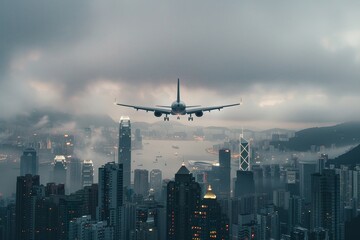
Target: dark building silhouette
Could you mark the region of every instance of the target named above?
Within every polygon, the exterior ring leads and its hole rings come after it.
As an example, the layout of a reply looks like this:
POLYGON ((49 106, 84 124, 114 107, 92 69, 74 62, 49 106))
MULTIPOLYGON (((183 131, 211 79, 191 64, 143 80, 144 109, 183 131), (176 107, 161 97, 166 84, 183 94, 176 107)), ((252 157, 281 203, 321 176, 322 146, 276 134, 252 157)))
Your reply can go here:
POLYGON ((109 162, 99 168, 98 195, 98 221, 106 221, 108 226, 113 228, 114 234, 114 239, 123 239, 123 233, 121 225, 123 201, 123 165, 112 162, 109 162))
POLYGON ((20 176, 25 176, 26 174, 37 175, 38 173, 38 159, 36 150, 33 148, 28 148, 23 151, 23 154, 20 159, 20 176))
POLYGON ((299 180, 300 192, 300 196, 304 199, 305 203, 310 203, 311 201, 311 174, 315 173, 316 171, 317 165, 316 163, 308 162, 300 162, 299 165, 299 180))
POLYGON ((65 156, 61 155, 57 155, 54 160, 53 175, 53 181, 58 184, 66 184, 66 177, 67 171, 66 160, 65 156))
POLYGON ((37 192, 35 188, 40 186, 40 177, 37 175, 32 175, 28 174, 26 175, 17 177, 16 190, 16 240, 23 240, 34 239, 35 233, 35 200, 37 192))
POLYGON ((217 191, 217 195, 219 199, 226 199, 230 198, 230 194, 231 170, 231 153, 229 149, 220 149, 219 152, 219 161, 218 176, 220 188, 218 193, 217 191))
POLYGON ((213 190, 217 195, 218 199, 229 199, 230 197, 230 193, 231 171, 231 153, 229 149, 220 149, 219 152, 219 164, 217 165, 213 165, 211 171, 207 171, 207 182, 211 185, 213 190))
POLYGON ((84 160, 82 166, 82 168, 81 173, 82 171, 81 181, 82 187, 91 186, 93 183, 94 169, 93 165, 93 161, 91 160, 84 160))
POLYGON ((217 200, 217 196, 213 193, 210 184, 206 193, 203 198, 197 211, 195 211, 191 229, 192 229, 192 239, 215 239, 222 240, 229 239, 229 223, 228 219, 225 214, 222 213, 220 205, 217 200))
POLYGON ((35 240, 39 240, 58 239, 58 231, 59 233, 58 225, 59 227, 58 220, 58 210, 59 210, 58 206, 52 197, 40 197, 36 199, 35 206, 35 240))
POLYGON ((260 165, 252 165, 251 170, 253 172, 254 176, 255 192, 258 193, 263 193, 263 170, 260 165))
POLYGON ((187 168, 183 165, 178 171, 175 175, 175 181, 170 181, 167 186, 167 240, 182 240, 191 239, 192 231, 191 227, 194 220, 194 213, 199 210, 199 207, 201 199, 201 190, 200 185, 196 182, 194 178, 187 168))
POLYGON ((340 213, 340 178, 338 174, 332 169, 324 169, 322 174, 316 173, 311 175, 311 195, 312 199, 311 204, 311 212, 312 216, 311 227, 312 229, 319 228, 323 228, 328 230, 329 238, 331 240, 339 240, 343 239, 343 232, 341 228, 342 225, 340 213))
POLYGON ((81 161, 79 158, 75 157, 70 157, 69 159, 69 163, 70 181, 69 188, 70 192, 74 192, 78 190, 82 187, 81 182, 81 161))
POLYGON ((58 215, 58 234, 56 239, 59 240, 67 240, 68 238, 69 230, 69 226, 70 220, 75 219, 73 218, 78 218, 86 214, 84 210, 84 200, 83 196, 75 193, 76 194, 65 195, 67 196, 61 197, 59 198, 58 209, 59 214, 58 215))
POLYGON ((255 188, 253 172, 251 171, 246 171, 238 170, 237 172, 237 176, 235 182, 235 192, 234 196, 237 197, 242 197, 251 194, 255 193, 255 188))
POLYGON ((120 117, 119 134, 118 156, 118 163, 123 165, 123 187, 128 188, 128 190, 131 186, 131 125, 129 117, 120 117))
POLYGON ((140 129, 136 129, 135 131, 134 142, 133 140, 134 147, 133 145, 134 149, 142 149, 142 140, 141 131, 140 129))
POLYGON ((161 170, 157 169, 154 169, 150 171, 150 179, 149 184, 150 188, 154 190, 155 199, 158 200, 160 200, 161 196, 162 184, 162 174, 161 170))
POLYGON ((292 232, 294 227, 297 226, 301 226, 302 224, 303 203, 303 200, 298 196, 291 196, 289 200, 288 219, 288 233, 290 233, 292 232))
POLYGON ((149 188, 149 175, 147 170, 143 169, 135 169, 134 172, 134 190, 135 194, 142 195, 143 197, 147 197, 148 196, 149 188))

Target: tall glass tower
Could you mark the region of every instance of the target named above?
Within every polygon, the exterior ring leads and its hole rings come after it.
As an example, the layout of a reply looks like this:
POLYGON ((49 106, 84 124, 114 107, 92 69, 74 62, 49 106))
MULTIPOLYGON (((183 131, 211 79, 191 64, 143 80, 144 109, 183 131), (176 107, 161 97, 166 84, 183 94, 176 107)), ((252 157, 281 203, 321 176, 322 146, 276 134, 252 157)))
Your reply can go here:
POLYGON ((246 171, 250 171, 250 145, 248 141, 243 137, 243 134, 240 134, 239 142, 240 140, 239 151, 239 170, 246 171))
POLYGON ((114 233, 114 239, 123 239, 122 222, 123 191, 123 183, 122 174, 123 172, 122 165, 113 162, 109 162, 99 168, 98 185, 98 194, 97 221, 106 221, 108 226, 112 228, 114 233))
POLYGON ((37 175, 38 173, 38 159, 36 151, 34 148, 28 148, 23 151, 23 154, 20 159, 20 174, 21 176, 25 176, 27 174, 37 175))
POLYGON ((123 186, 129 188, 130 188, 131 184, 131 126, 130 119, 131 118, 122 116, 120 119, 119 134, 118 158, 118 163, 123 165, 123 186))

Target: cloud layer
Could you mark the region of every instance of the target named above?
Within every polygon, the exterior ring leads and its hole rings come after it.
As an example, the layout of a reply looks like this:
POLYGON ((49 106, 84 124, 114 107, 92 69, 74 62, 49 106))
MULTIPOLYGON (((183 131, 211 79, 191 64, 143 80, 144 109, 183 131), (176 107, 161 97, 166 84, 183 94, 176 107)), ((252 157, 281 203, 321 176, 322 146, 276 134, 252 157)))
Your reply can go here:
POLYGON ((0 5, 0 36, 0 77, 0 110, 5 117, 37 107, 50 107, 65 111, 88 113, 99 112, 109 114, 115 118, 123 114, 129 114, 140 120, 148 115, 117 108, 111 105, 114 98, 121 102, 146 105, 167 104, 174 99, 176 78, 182 79, 183 97, 186 103, 207 105, 237 102, 242 96, 244 103, 242 108, 209 115, 203 121, 226 121, 230 124, 257 122, 269 126, 281 126, 301 124, 324 124, 359 119, 360 111, 355 107, 360 98, 358 92, 360 88, 360 18, 358 14, 360 7, 358 3, 345 5, 341 3, 320 1, 315 3, 310 1, 293 2, 283 1, 272 2, 238 1, 223 2, 215 1, 75 1, 65 0, 61 1, 3 1, 0 5))

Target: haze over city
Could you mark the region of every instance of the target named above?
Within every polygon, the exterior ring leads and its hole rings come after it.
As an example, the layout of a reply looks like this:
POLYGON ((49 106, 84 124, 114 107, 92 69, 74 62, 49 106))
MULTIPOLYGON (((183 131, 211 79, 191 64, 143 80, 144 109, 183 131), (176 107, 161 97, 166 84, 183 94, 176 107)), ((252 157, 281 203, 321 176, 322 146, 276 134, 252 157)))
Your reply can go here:
POLYGON ((0 4, 0 240, 227 240, 360 240, 360 111, 356 104, 360 101, 360 4, 329 1, 173 1, 19 0, 2 0, 0 4))
POLYGON ((2 1, 0 11, 0 51, 0 109, 2 118, 28 112, 35 108, 51 108, 66 112, 106 114, 118 121, 120 115, 130 115, 134 121, 147 120, 153 122, 158 120, 146 114, 112 106, 115 98, 120 102, 142 105, 168 104, 176 98, 176 78, 181 78, 183 99, 188 104, 217 105, 229 102, 237 102, 242 98, 244 103, 240 108, 209 114, 191 124, 244 126, 260 129, 276 127, 300 128, 326 125, 359 119, 360 113, 353 105, 360 100, 358 96, 360 71, 359 65, 360 41, 358 3, 351 4, 303 1, 299 2, 277 1, 266 2, 244 1, 219 2, 215 1, 150 2, 146 1, 76 1, 2 1))

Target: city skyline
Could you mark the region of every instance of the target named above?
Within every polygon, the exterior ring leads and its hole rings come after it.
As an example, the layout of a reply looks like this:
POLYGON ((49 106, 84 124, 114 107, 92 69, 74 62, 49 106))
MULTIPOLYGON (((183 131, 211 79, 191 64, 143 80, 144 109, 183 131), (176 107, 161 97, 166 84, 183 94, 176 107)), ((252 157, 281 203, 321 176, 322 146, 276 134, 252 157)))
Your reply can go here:
MULTIPOLYGON (((358 6, 339 3, 304 2, 292 3, 278 1, 269 3, 251 2, 220 3, 215 1, 183 2, 142 2, 136 3, 112 1, 105 3, 91 1, 74 3, 69 1, 55 2, 9 2, 1 3, 0 35, 5 36, 0 42, 0 108, 3 118, 28 112, 36 108, 49 108, 71 113, 97 113, 110 115, 115 121, 122 115, 128 115, 135 121, 148 121, 146 113, 134 113, 130 110, 120 109, 112 105, 115 97, 120 103, 134 98, 134 104, 164 104, 173 100, 174 82, 178 77, 182 80, 184 99, 188 104, 199 103, 203 106, 243 100, 244 104, 240 108, 207 115, 193 123, 199 125, 222 125, 264 129, 273 127, 300 128, 359 120, 360 112, 351 107, 360 100, 358 95, 360 74, 358 66, 360 40, 358 6)), ((188 125, 185 118, 179 121, 188 125)), ((152 123, 158 119, 149 119, 152 123)))

